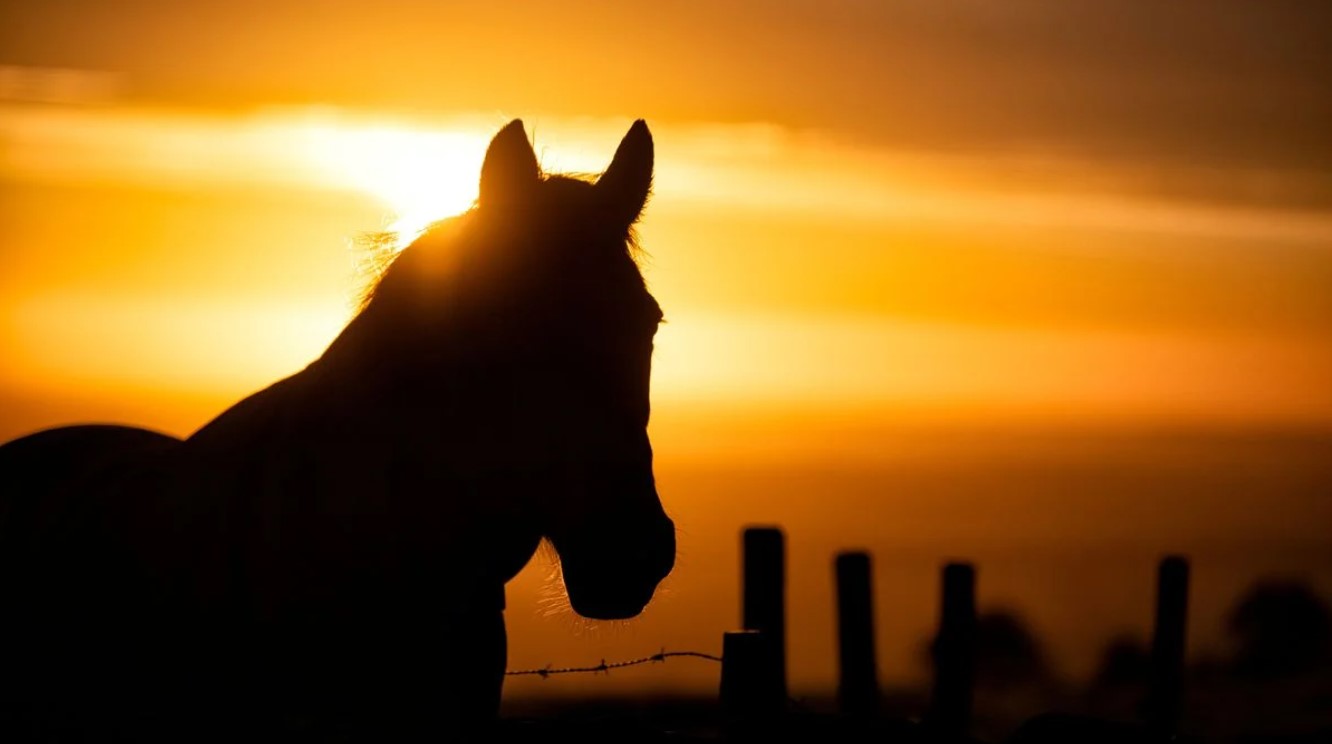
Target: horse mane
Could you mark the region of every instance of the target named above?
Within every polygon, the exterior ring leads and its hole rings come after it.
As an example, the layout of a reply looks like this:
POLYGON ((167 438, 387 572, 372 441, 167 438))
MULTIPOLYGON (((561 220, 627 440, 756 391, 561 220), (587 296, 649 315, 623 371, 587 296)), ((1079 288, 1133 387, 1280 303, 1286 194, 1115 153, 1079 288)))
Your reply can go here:
MULTIPOLYGON (((353 315, 358 315, 365 311, 373 301, 385 279, 405 254, 423 243, 440 241, 465 242, 467 230, 477 211, 479 205, 474 201, 465 212, 436 220, 428 225, 406 246, 400 245, 401 234, 391 230, 365 231, 353 238, 352 244, 357 253, 356 264, 361 283, 354 300, 353 315)), ((601 174, 571 172, 559 173, 545 173, 541 173, 541 183, 565 181, 594 185, 601 174)), ((624 243, 627 254, 641 268, 648 254, 641 246, 635 226, 630 225, 624 243)), ((463 245, 451 245, 444 249, 449 251, 464 250, 463 245)))

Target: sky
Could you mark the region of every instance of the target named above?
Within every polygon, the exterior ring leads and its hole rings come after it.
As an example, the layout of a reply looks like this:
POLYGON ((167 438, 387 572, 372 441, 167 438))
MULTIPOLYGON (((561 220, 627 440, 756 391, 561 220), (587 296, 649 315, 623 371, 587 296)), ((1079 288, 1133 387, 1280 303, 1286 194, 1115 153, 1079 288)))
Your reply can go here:
MULTIPOLYGON (((1226 579, 1205 585, 1214 620, 1228 595, 1269 563, 1332 575, 1309 524, 1326 523, 1324 453, 1332 415, 1332 8, 1296 0, 1155 3, 1120 0, 989 2, 583 2, 191 2, 53 0, 0 7, 0 440, 52 425, 93 420, 127 421, 185 436, 238 399, 314 359, 348 319, 365 276, 355 236, 389 226, 409 231, 470 204, 485 143, 509 119, 522 116, 548 171, 599 172, 632 119, 646 118, 657 142, 656 188, 641 228, 646 279, 667 314, 654 364, 652 433, 668 503, 698 538, 682 548, 706 557, 675 576, 666 619, 733 601, 731 535, 743 523, 762 518, 808 525, 792 542, 815 555, 849 540, 908 551, 906 585, 927 588, 942 553, 981 539, 926 508, 995 483, 1000 511, 982 532, 1031 547, 1103 539, 1119 502, 1102 489, 1069 507, 1070 480, 1093 454, 1163 501, 1202 489, 1227 494, 1167 509, 1161 533, 1134 542, 1138 558, 1180 543, 1220 552, 1226 579), (901 509, 914 516, 914 530, 854 531, 861 512, 890 523, 901 509), (775 503, 746 501, 719 507, 714 494, 768 487, 775 503), (850 494, 816 510, 817 472, 850 494), (945 488, 932 468, 950 461, 971 474, 945 488), (1240 538, 1287 545, 1294 553, 1244 552, 1240 538), (805 468, 772 483, 755 474, 805 468), (1078 513, 1105 514, 1107 523, 1080 523, 1078 513)), ((1047 597, 1026 607, 1082 671, 1091 663, 1087 635, 1115 629, 1063 611, 1030 566, 1009 576, 1015 595, 1047 597)), ((513 619, 518 660, 549 657, 565 632, 513 619)), ((904 669, 910 641, 928 628, 930 604, 917 592, 918 619, 886 632, 904 669)), ((813 647, 792 653, 802 679, 827 679, 826 654, 813 647)), ((515 585, 523 597, 538 592, 537 569, 515 585)), ((799 584, 822 598, 821 578, 799 584)), ((659 647, 650 619, 638 630, 659 647)))

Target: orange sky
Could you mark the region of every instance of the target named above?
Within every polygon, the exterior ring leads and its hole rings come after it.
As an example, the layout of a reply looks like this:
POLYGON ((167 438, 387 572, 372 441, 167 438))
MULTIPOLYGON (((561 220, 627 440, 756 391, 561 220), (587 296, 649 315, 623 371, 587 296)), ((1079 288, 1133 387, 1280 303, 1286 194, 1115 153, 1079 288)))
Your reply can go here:
MULTIPOLYGON (((686 405, 858 409, 864 415, 971 417, 1315 423, 1332 420, 1332 352, 1321 342, 1332 328, 1325 280, 1332 269, 1332 214, 1319 209, 1206 203, 1083 185, 1107 174, 1079 159, 988 160, 859 146, 777 124, 672 124, 656 125, 661 158, 654 203, 642 227, 649 282, 668 312, 656 364, 656 398, 686 405), (1027 182, 1005 185, 1004 170, 1023 170, 1027 182)), ((7 141, 8 265, 1 332, 11 361, 3 376, 12 390, 157 389, 207 399, 214 406, 298 368, 319 353, 346 319, 359 280, 352 236, 384 225, 417 226, 467 207, 487 136, 502 116, 409 117, 329 108, 267 108, 241 114, 124 105, 66 106, 18 102, 0 110, 7 141)), ((546 168, 589 172, 605 161, 622 121, 529 116, 546 168)), ((183 435, 214 412, 198 407, 161 423, 183 435)), ((4 421, 7 434, 47 421, 4 421)))
MULTIPOLYGON (((599 171, 630 120, 646 117, 657 140, 657 187, 641 229, 649 284, 667 313, 655 360, 653 433, 666 482, 680 484, 675 509, 702 534, 722 541, 747 519, 805 519, 819 537, 794 536, 798 544, 834 549, 848 513, 821 518, 801 505, 809 493, 783 481, 783 505, 743 512, 707 500, 720 483, 697 474, 717 465, 856 467, 947 461, 961 448, 998 462, 1070 456, 1082 440, 1011 439, 1015 430, 1325 431, 1332 423, 1332 88, 1332 19, 1316 4, 1219 2, 1172 4, 1025 2, 676 3, 649 10, 620 3, 529 3, 517 14, 490 3, 322 2, 166 2, 8 4, 0 21, 0 441, 49 424, 118 419, 186 435, 243 395, 298 369, 321 351, 346 320, 361 279, 352 237, 388 225, 411 227, 467 207, 486 139, 511 116, 523 117, 549 170, 599 171)), ((1302 485, 1261 483, 1283 507, 1266 523, 1255 501, 1215 518, 1238 529, 1261 522, 1269 539, 1328 515, 1309 489, 1330 475, 1304 457, 1302 485)), ((730 544, 693 547, 728 567, 686 568, 674 579, 675 617, 731 581, 730 544)), ((1201 507, 1175 514, 1145 548, 1202 539, 1201 507)), ((557 635, 526 626, 522 660, 547 654, 557 635)), ((1049 540, 1060 524, 1018 519, 1012 534, 1049 540)), ((928 505, 905 491, 882 511, 926 515, 928 505)), ((939 544, 930 543, 910 581, 928 583, 939 544)), ((908 637, 929 623, 921 617, 892 637, 902 664, 908 637)), ((943 523, 915 534, 966 541, 943 523)), ((1018 500, 1051 486, 1020 486, 1004 486, 1018 500)), ((1162 476, 1151 488, 1200 486, 1162 476)), ((1050 627, 1074 627, 1073 619, 1046 616, 1050 627)), ((815 660, 805 677, 828 674, 815 660)))

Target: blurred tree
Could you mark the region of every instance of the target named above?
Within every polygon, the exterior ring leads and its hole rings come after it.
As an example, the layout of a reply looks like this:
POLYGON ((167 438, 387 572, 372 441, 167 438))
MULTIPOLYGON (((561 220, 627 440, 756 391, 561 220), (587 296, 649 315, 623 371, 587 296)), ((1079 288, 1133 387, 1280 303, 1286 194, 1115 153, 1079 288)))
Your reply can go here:
POLYGON ((1239 601, 1228 618, 1228 630, 1237 643, 1233 664, 1236 674, 1259 677, 1289 676, 1308 672, 1328 664, 1332 637, 1332 613, 1325 602, 1306 585, 1297 581, 1268 579, 1257 583, 1239 601))
MULTIPOLYGON (((1035 683, 1049 681, 1050 673, 1044 652, 1035 636, 1018 613, 1007 608, 981 611, 976 618, 974 651, 975 655, 974 679, 977 685, 998 687, 1018 683, 1035 683)), ((920 661, 929 666, 933 662, 937 638, 929 639, 920 646, 920 661)))
POLYGON ((1047 681, 1049 673, 1044 653, 1037 639, 1025 622, 1017 613, 1007 610, 994 610, 981 613, 977 618, 976 635, 976 682, 981 685, 1002 685, 1016 683, 1035 683, 1047 681))

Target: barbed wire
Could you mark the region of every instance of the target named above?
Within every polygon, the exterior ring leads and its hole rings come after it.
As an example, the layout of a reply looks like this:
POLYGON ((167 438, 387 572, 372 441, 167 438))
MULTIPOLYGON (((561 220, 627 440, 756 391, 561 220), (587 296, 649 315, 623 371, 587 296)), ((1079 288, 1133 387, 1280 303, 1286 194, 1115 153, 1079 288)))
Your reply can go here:
POLYGON ((663 649, 657 653, 649 656, 617 662, 608 662, 602 659, 598 665, 578 667, 562 667, 558 668, 548 665, 543 668, 512 670, 505 670, 505 676, 538 676, 544 679, 552 675, 582 673, 607 673, 611 670, 645 664, 663 662, 670 657, 691 657, 721 663, 722 657, 703 652, 693 651, 667 651, 663 649))

